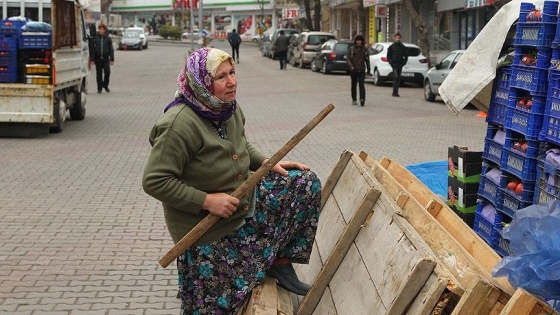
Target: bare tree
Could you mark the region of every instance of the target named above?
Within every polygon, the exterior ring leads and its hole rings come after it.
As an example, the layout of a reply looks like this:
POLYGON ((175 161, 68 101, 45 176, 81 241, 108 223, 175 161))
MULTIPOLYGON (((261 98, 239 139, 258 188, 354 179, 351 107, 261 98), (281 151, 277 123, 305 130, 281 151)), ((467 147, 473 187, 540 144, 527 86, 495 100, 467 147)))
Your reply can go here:
POLYGON ((319 0, 314 0, 314 18, 315 16, 314 23, 314 30, 319 31, 321 30, 321 1, 319 0))
POLYGON ((424 55, 430 60, 430 48, 428 36, 429 32, 427 25, 412 4, 411 0, 402 0, 402 4, 409 13, 414 23, 418 30, 419 36, 419 46, 424 55))
POLYGON ((310 30, 310 31, 314 31, 313 25, 312 24, 311 7, 310 0, 304 0, 305 11, 306 15, 306 28, 310 30))

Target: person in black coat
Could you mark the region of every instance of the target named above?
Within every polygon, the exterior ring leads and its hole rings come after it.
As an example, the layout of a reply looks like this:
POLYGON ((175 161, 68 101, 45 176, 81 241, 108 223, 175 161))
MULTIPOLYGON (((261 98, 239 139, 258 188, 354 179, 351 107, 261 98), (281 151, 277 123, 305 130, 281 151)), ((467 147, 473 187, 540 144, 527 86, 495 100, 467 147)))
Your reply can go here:
POLYGON ((289 44, 290 44, 289 39, 285 34, 284 30, 280 30, 279 35, 276 39, 276 40, 274 44, 275 52, 279 60, 280 64, 280 70, 285 69, 286 69, 287 57, 288 48, 289 44))
POLYGON ((107 34, 107 27, 103 24, 99 24, 98 29, 98 34, 94 40, 90 55, 92 59, 89 63, 95 63, 96 68, 97 88, 98 93, 101 94, 103 87, 106 92, 110 92, 109 86, 110 72, 110 66, 114 64, 114 52, 111 38, 107 34))
POLYGON ((387 57, 390 64, 393 70, 393 91, 392 96, 399 97, 398 90, 400 83, 402 68, 407 64, 408 58, 406 51, 406 47, 404 45, 401 41, 401 36, 399 32, 394 35, 394 41, 388 49, 387 53, 387 57))

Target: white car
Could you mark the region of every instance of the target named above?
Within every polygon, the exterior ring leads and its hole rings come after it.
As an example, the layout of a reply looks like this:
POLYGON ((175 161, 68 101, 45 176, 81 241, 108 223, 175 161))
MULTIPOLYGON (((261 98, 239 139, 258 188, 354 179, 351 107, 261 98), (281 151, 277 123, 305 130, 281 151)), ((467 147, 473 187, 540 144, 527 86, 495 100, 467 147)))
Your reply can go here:
POLYGON ((430 69, 426 75, 424 82, 424 99, 431 102, 434 101, 437 95, 439 95, 439 88, 450 72, 455 66, 466 50, 456 50, 451 52, 440 62, 430 69))
POLYGON ((119 49, 136 49, 140 50, 148 48, 148 39, 145 33, 143 28, 139 27, 130 27, 125 29, 119 44, 119 49))
MULTIPOLYGON (((392 42, 382 42, 380 43, 375 43, 369 48, 371 72, 374 84, 378 86, 384 82, 393 80, 393 71, 391 66, 388 61, 387 55, 387 51, 392 42)), ((423 85, 425 75, 428 71, 428 60, 421 52, 420 48, 413 44, 407 43, 403 43, 407 49, 408 60, 406 65, 403 67, 401 75, 401 82, 414 82, 421 86, 423 85)))

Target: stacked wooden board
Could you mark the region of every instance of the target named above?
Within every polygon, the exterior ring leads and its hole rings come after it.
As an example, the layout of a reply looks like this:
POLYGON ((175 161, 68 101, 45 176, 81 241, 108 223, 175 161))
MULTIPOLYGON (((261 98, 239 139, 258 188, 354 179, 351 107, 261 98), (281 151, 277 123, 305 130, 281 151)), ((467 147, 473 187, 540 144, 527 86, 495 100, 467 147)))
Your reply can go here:
MULTIPOLYGON (((514 291, 505 278, 491 278, 491 269, 501 258, 426 187, 401 165, 388 159, 377 162, 363 152, 359 155, 346 151, 341 157, 323 188, 321 216, 310 264, 297 266, 297 272, 302 280, 312 284, 310 292, 296 301, 295 312, 302 315, 315 314, 470 314, 556 314, 546 303, 520 289, 514 291)), ((255 304, 279 305, 287 298, 282 298, 274 282, 269 280, 255 290, 243 314, 291 314, 283 308, 260 310, 255 304)))

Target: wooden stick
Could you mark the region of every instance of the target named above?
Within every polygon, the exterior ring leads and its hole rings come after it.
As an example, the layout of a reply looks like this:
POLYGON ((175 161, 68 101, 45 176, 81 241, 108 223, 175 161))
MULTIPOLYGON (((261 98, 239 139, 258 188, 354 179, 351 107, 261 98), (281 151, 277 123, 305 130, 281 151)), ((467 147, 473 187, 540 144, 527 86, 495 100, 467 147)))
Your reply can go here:
MULTIPOLYGON (((231 194, 232 197, 240 198, 252 189, 271 169, 275 165, 290 151, 317 125, 334 109, 334 104, 329 104, 303 128, 294 136, 278 151, 265 163, 231 194)), ((159 263, 164 269, 173 261, 182 254, 189 248, 205 233, 221 218, 210 213, 202 220, 178 242, 175 245, 169 252, 160 259, 159 263)))

